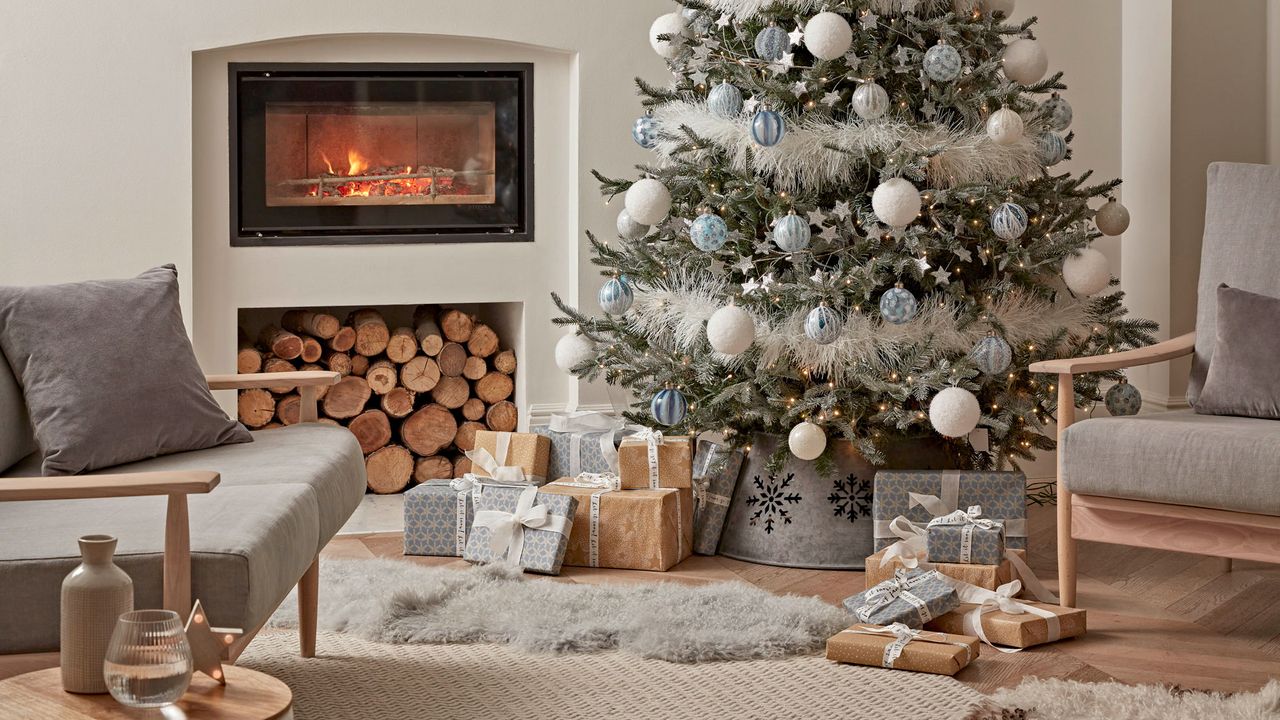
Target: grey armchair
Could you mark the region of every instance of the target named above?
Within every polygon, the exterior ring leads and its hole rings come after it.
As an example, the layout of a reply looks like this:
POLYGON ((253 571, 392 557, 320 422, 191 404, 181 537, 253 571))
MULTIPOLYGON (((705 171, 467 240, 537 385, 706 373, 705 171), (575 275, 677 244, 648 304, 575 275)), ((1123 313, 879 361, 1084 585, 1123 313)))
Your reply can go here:
POLYGON ((1057 534, 1060 595, 1065 606, 1076 605, 1076 541, 1080 539, 1268 562, 1280 562, 1280 421, 1197 414, 1191 410, 1127 417, 1089 419, 1074 425, 1073 375, 1139 366, 1194 354, 1187 400, 1194 406, 1205 379, 1216 339, 1216 288, 1220 283, 1275 297, 1280 293, 1280 167, 1217 162, 1209 167, 1206 218, 1200 272, 1196 331, 1146 348, 1096 357, 1044 361, 1031 365, 1032 372, 1058 374, 1057 534))

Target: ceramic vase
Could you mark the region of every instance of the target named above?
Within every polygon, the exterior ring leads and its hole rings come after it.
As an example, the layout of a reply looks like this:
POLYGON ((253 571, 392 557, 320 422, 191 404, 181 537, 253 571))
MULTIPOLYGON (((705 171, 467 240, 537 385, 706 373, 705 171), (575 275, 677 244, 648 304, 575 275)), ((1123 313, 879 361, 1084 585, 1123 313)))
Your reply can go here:
POLYGON ((116 537, 104 535, 87 535, 79 539, 82 561, 64 580, 61 587, 60 624, 60 658, 63 689, 74 693, 106 693, 108 689, 104 680, 103 667, 109 643, 118 618, 133 609, 133 584, 131 578, 112 562, 117 543, 116 537))

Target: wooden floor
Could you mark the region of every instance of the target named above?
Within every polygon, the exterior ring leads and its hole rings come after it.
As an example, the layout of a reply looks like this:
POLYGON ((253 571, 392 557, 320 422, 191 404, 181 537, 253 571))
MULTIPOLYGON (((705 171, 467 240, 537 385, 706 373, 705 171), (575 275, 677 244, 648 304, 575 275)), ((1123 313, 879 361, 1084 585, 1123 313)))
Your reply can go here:
MULTIPOLYGON (((1221 559, 1159 551, 1082 542, 1080 549, 1079 605, 1089 610, 1087 636, 1006 655, 985 649, 982 658, 956 677, 983 692, 1015 684, 1025 675, 1093 681, 1113 679, 1133 683, 1171 683, 1191 688, 1227 691, 1255 690, 1280 674, 1280 566, 1238 561, 1228 574, 1221 559)), ((834 604, 863 587, 862 573, 779 568, 714 557, 694 556, 667 573, 565 567, 560 580, 576 582, 650 582, 666 580, 694 583, 740 579, 773 592, 814 595, 834 604)), ((1034 570, 1055 588, 1054 515, 1052 508, 1031 508, 1029 520, 1032 531, 1028 559, 1034 570)), ((349 558, 402 557, 402 536, 398 533, 340 536, 325 549, 323 556, 349 558)), ((409 560, 426 564, 467 566, 460 559, 414 557, 409 560)))

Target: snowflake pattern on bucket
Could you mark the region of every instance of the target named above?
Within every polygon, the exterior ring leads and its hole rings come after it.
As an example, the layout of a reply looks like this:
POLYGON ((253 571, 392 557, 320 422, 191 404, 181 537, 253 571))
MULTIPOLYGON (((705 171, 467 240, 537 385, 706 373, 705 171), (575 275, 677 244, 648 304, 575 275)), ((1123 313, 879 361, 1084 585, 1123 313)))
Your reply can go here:
POLYGON ((827 499, 833 506, 834 516, 847 518, 851 523, 856 521, 861 517, 868 517, 872 514, 873 493, 871 481, 861 480, 853 473, 842 479, 838 478, 833 481, 834 489, 827 499))
POLYGON ((784 525, 791 524, 792 520, 787 506, 798 504, 803 498, 798 492, 786 492, 795 476, 789 472, 781 481, 774 475, 769 475, 767 481, 756 475, 753 482, 758 492, 747 499, 746 504, 756 509, 750 520, 751 525, 763 524, 766 533, 771 534, 777 527, 777 521, 781 520, 784 525))

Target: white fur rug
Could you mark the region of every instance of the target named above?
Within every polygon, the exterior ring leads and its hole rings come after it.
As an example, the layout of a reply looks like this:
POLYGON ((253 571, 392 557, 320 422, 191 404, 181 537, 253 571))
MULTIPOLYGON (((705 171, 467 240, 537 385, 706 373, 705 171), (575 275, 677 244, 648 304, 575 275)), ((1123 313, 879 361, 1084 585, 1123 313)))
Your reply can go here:
MULTIPOLYGON (((825 646, 826 639, 851 623, 846 613, 815 598, 778 596, 743 583, 717 583, 694 587, 669 582, 629 585, 584 585, 523 576, 519 569, 495 564, 463 570, 423 567, 406 561, 386 560, 332 560, 322 563, 319 620, 320 628, 350 633, 365 639, 394 644, 501 643, 529 652, 555 653, 617 650, 642 657, 688 663, 707 661, 773 658, 816 652, 825 646)), ((277 627, 296 625, 296 602, 290 598, 270 621, 277 627)))
POLYGON ((1116 720, 1273 720, 1280 718, 1280 680, 1271 680, 1259 693, 1241 693, 1225 696, 1218 694, 1153 685, 1132 686, 1114 682, 1097 683, 1031 678, 1020 683, 1016 688, 997 691, 990 700, 1003 708, 978 711, 970 716, 970 720, 1116 720))

